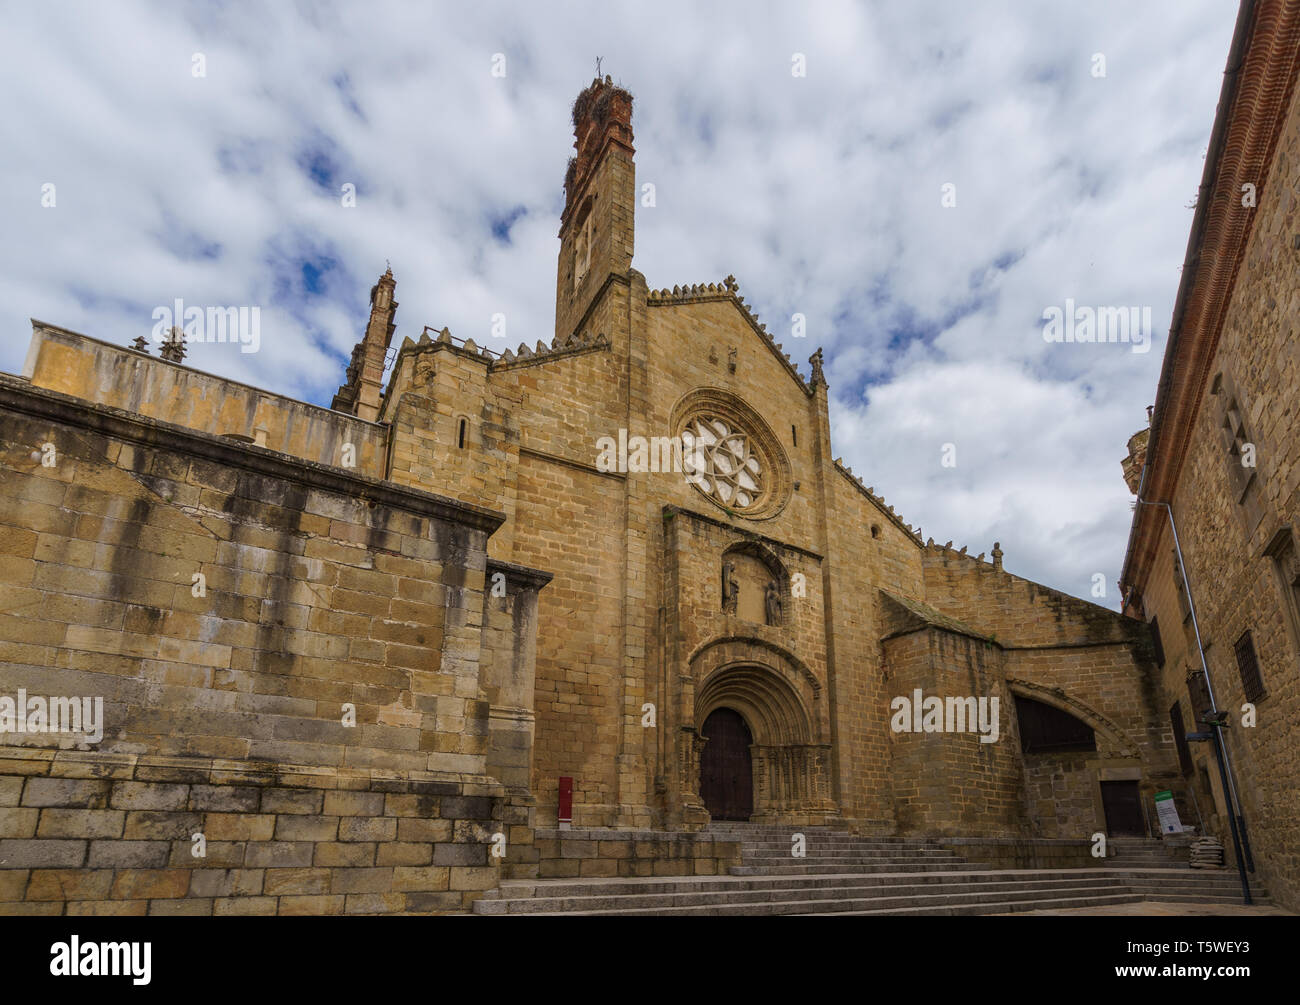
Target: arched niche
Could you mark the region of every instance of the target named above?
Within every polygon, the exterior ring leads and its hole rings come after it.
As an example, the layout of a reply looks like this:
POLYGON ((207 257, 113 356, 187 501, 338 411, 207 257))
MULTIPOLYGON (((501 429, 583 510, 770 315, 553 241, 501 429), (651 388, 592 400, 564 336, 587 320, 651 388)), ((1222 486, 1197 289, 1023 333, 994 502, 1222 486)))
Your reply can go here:
POLYGON ((753 624, 773 624, 779 628, 787 623, 790 605, 789 575, 784 565, 772 550, 758 542, 744 541, 728 547, 721 556, 720 567, 723 612, 753 624), (774 584, 779 602, 775 609, 775 619, 768 617, 768 584, 774 584))

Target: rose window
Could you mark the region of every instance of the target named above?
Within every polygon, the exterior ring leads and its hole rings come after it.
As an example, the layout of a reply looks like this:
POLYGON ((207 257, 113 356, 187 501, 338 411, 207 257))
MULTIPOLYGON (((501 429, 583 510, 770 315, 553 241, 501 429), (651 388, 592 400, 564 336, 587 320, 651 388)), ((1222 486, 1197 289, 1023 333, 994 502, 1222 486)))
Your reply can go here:
POLYGON ((689 419, 682 433, 683 465, 687 479, 701 491, 725 506, 743 509, 753 506, 764 493, 764 468, 759 456, 752 446, 749 435, 733 426, 727 421, 714 415, 702 414, 689 419))

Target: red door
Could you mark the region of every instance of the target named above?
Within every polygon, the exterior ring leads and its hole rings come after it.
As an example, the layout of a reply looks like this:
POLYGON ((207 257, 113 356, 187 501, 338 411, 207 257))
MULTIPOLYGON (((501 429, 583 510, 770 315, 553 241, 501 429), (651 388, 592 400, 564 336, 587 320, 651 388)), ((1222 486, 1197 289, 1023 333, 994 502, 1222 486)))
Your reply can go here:
POLYGON ((700 770, 700 796, 714 820, 748 820, 753 812, 752 769, 750 747, 753 738, 742 716, 730 708, 718 708, 708 716, 700 732, 707 741, 701 753, 700 770))

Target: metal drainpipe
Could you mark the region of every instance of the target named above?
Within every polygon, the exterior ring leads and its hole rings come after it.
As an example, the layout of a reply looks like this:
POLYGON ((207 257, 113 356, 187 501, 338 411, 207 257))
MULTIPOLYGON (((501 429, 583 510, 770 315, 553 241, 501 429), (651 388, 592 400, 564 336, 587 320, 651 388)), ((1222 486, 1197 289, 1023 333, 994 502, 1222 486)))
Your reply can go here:
MULTIPOLYGON (((1215 749, 1222 782, 1229 804, 1228 811, 1230 827, 1245 904, 1252 904, 1247 873, 1246 858, 1249 854, 1244 817, 1240 811, 1241 803, 1230 770, 1230 758, 1222 734, 1222 726, 1216 724, 1211 726, 1215 740, 1215 749)), ((1193 625, 1199 655, 1213 714, 1218 712, 1217 702, 1203 649, 1192 591, 1188 579, 1171 506, 1166 502, 1145 501, 1139 496, 1145 482, 1146 471, 1145 466, 1137 500, 1138 504, 1164 507, 1168 516, 1193 625)), ((1252 861, 1250 871, 1254 871, 1252 861)))

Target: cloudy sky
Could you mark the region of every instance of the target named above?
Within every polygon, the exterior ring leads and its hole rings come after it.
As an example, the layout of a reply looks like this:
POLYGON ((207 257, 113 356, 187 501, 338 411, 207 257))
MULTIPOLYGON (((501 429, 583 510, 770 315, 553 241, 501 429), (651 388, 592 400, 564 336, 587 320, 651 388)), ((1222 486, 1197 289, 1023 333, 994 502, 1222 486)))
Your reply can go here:
POLYGON ((366 318, 368 290, 389 260, 398 280, 398 339, 432 325, 501 349, 551 338, 563 173, 571 150, 570 102, 601 67, 634 93, 638 182, 655 184, 656 206, 637 210, 635 265, 655 288, 738 276, 743 295, 801 364, 819 344, 827 355, 835 452, 927 536, 987 552, 1000 539, 1008 570, 1087 598, 1100 572, 1113 608, 1131 511, 1118 464, 1152 401, 1236 11, 1230 0, 1047 4, 946 0, 927 2, 697 5, 597 3, 9 4, 0 41, 0 160, 5 238, 0 245, 0 370, 20 371, 34 317, 120 344, 151 330, 153 308, 174 302, 262 307, 261 351, 195 345, 191 365, 327 405, 366 318), (1075 305, 1150 307, 1155 339, 1145 354, 1126 344, 1047 344, 1044 310, 1075 305), (795 312, 807 316, 807 340, 781 338, 795 312), (507 339, 487 337, 492 314, 507 315, 507 339), (343 185, 356 185, 356 207, 342 206, 343 185))

